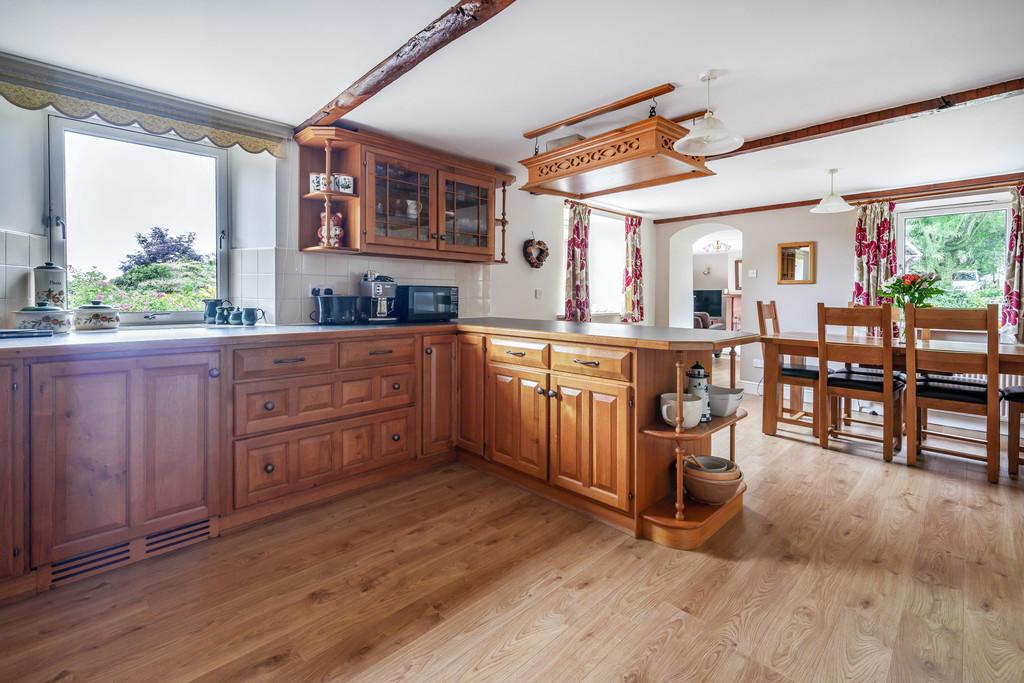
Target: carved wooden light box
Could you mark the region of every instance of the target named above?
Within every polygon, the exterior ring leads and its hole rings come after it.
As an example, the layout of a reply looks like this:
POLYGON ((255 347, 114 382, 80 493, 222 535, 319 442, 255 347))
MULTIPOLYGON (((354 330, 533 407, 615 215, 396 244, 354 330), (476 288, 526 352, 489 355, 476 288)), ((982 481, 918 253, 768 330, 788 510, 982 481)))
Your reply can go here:
POLYGON ((688 132, 685 128, 659 115, 520 161, 528 170, 528 182, 519 189, 533 193, 557 195, 581 199, 714 175, 704 164, 703 158, 679 154, 672 149, 674 143, 688 132))

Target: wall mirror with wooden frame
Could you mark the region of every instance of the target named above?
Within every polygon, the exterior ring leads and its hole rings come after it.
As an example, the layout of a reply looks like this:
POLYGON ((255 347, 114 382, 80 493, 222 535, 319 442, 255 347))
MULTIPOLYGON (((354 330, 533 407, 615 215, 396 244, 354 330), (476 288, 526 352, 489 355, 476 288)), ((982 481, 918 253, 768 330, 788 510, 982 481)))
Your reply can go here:
POLYGON ((778 252, 778 284, 815 284, 815 241, 808 242, 799 242, 781 243, 777 244, 778 252))

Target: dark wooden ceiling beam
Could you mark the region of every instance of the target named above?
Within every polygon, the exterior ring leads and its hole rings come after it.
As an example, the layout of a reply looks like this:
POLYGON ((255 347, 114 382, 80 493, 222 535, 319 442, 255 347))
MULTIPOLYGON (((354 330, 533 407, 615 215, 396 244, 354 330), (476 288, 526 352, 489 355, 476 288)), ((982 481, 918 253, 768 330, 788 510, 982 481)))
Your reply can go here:
MULTIPOLYGON (((1024 183, 1024 173, 1012 173, 999 175, 928 184, 852 194, 844 194, 844 199, 851 204, 860 204, 888 199, 903 201, 978 191, 1006 188, 1024 183)), ((655 219, 653 224, 663 224, 723 217, 742 214, 816 205, 821 198, 812 199, 697 214, 655 219)))
POLYGON ((312 125, 331 125, 436 52, 458 38, 481 25, 511 5, 515 0, 474 0, 459 2, 365 74, 296 128, 296 132, 312 125))
POLYGON ((917 102, 822 123, 799 129, 746 141, 738 150, 708 158, 717 160, 763 150, 854 131, 954 108, 971 106, 994 100, 1024 94, 1024 77, 917 102))
POLYGON ((560 128, 568 126, 648 100, 658 96, 674 91, 676 85, 665 83, 583 112, 526 132, 522 135, 527 139, 534 139, 560 128))

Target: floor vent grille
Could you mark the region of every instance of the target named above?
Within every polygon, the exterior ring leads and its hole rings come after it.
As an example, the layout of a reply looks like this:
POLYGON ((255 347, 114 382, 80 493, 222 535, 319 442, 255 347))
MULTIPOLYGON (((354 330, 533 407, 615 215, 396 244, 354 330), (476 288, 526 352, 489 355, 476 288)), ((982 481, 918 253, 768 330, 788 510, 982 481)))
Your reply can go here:
POLYGON ((75 580, 83 579, 98 572, 114 568, 131 562, 131 550, 130 543, 126 542, 50 564, 50 583, 52 587, 75 580))
POLYGON ((202 542, 219 535, 219 518, 207 518, 138 538, 41 566, 38 585, 42 588, 52 588, 88 578, 100 573, 202 542))

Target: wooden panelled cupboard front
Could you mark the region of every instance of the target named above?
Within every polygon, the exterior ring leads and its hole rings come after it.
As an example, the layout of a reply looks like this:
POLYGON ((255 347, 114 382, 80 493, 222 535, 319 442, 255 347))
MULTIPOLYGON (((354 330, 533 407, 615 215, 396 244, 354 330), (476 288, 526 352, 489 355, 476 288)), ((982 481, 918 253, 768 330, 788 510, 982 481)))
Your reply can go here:
POLYGON ((409 475, 456 457, 631 529, 636 519, 633 491, 638 350, 549 340, 535 334, 511 335, 460 331, 452 324, 356 333, 284 334, 176 348, 158 343, 133 345, 124 353, 42 352, 24 359, 0 360, 0 413, 12 428, 0 435, 0 600, 14 592, 12 581, 39 591, 216 536, 225 531, 348 492, 409 475))

